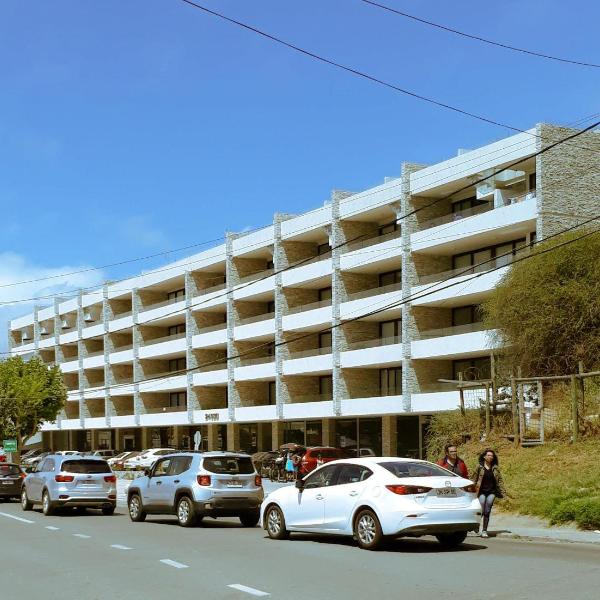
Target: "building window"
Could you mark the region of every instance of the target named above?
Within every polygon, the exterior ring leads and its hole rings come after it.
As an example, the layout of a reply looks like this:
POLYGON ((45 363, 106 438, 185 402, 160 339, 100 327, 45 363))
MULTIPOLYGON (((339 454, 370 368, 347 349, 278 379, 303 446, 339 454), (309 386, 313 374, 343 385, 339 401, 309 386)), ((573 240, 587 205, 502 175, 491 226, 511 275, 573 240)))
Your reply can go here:
POLYGON ((480 305, 469 305, 467 306, 452 308, 452 326, 458 326, 482 322, 482 317, 480 305))
POLYGON ((266 270, 274 269, 274 261, 272 260, 268 260, 266 264, 266 270))
POLYGON ((169 407, 186 407, 187 401, 187 394, 184 390, 179 392, 171 392, 169 395, 169 407))
POLYGON ((396 284, 401 282, 401 271, 399 268, 398 270, 390 271, 379 274, 379 287, 388 286, 386 285, 396 284))
POLYGON ((402 328, 400 319, 395 320, 385 321, 379 323, 379 335, 380 339, 394 339, 398 341, 401 339, 401 334, 402 328))
POLYGON ((320 255, 325 255, 331 251, 331 248, 328 241, 324 243, 320 244, 317 247, 317 255, 322 256, 320 255))
POLYGON ((332 347, 332 333, 330 332, 319 333, 318 343, 319 341, 319 348, 323 348, 328 349, 332 347))
POLYGON ((178 335, 186 332, 186 329, 185 324, 179 324, 177 325, 169 326, 168 329, 168 335, 171 336, 178 335))
POLYGON ((394 368, 388 368, 380 369, 380 396, 402 395, 402 371, 401 367, 396 367, 394 368))
POLYGON ((181 358, 170 359, 169 362, 169 371, 171 372, 178 371, 182 371, 186 369, 186 358, 184 357, 179 357, 181 358))
POLYGON ((332 376, 319 376, 319 393, 321 400, 331 400, 333 397, 333 385, 332 376))
POLYGON ((452 213, 458 213, 463 211, 483 205, 488 204, 488 201, 484 200, 479 200, 475 197, 471 197, 452 203, 452 213))
POLYGON ((455 255, 452 258, 453 269, 458 269, 467 268, 473 265, 475 272, 488 270, 494 267, 492 259, 496 258, 496 265, 501 266, 505 264, 509 264, 517 250, 523 248, 526 244, 526 238, 522 238, 512 241, 455 255))
POLYGON ((268 384, 268 404, 271 405, 275 405, 276 403, 276 382, 274 381, 269 381, 268 384))
POLYGON ((453 361, 453 379, 458 380, 461 372, 464 380, 472 380, 489 379, 491 376, 491 365, 489 357, 477 357, 479 358, 456 360, 453 361))
POLYGON ((321 301, 328 300, 332 298, 332 288, 330 287, 325 287, 327 288, 322 288, 318 290, 318 297, 319 301, 321 301))
POLYGON ((534 173, 529 174, 528 178, 529 190, 532 191, 536 190, 536 172, 532 172, 534 173))
POLYGON ((393 222, 395 223, 389 223, 378 228, 378 236, 382 236, 391 233, 400 229, 400 227, 397 222, 393 222))
POLYGON ((272 301, 267 302, 267 308, 266 312, 269 313, 274 313, 275 311, 275 302, 274 300, 272 301))
POLYGON ((185 296, 185 289, 180 289, 176 290, 169 292, 168 292, 167 296, 168 300, 183 299, 185 296))

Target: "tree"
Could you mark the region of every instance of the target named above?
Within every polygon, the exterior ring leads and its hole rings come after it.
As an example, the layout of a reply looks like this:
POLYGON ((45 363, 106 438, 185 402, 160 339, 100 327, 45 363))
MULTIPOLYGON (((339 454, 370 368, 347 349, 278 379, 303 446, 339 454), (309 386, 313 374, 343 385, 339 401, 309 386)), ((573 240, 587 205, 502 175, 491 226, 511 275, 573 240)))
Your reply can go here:
POLYGON ((575 373, 581 360, 587 369, 596 368, 600 362, 600 235, 596 234, 557 248, 560 243, 575 240, 587 232, 581 230, 567 233, 537 246, 532 252, 532 258, 514 264, 482 307, 485 327, 497 331, 493 338, 505 348, 502 354, 505 363, 510 369, 520 365, 525 376, 575 373), (545 249, 554 248, 551 252, 542 253, 545 249))
POLYGON ((44 421, 54 421, 66 403, 67 391, 62 380, 61 372, 58 366, 48 368, 37 356, 26 362, 18 355, 0 362, 0 433, 4 437, 13 437, 17 439, 19 452, 28 439, 35 435, 44 421))

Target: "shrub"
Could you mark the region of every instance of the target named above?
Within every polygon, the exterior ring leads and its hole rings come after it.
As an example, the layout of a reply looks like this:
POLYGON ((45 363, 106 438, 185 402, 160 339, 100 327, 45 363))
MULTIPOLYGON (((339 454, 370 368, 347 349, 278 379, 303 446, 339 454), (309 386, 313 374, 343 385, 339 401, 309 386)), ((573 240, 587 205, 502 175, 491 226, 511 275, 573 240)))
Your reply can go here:
POLYGON ((600 497, 591 497, 589 498, 570 498, 559 503, 551 513, 550 520, 552 524, 557 524, 575 521, 581 529, 596 529, 600 528, 600 497))

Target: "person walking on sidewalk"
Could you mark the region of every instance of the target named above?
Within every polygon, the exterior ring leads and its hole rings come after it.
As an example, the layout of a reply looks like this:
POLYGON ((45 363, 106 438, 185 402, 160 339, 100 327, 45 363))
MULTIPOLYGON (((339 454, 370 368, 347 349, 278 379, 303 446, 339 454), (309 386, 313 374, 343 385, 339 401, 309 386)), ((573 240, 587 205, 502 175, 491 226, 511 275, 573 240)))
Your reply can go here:
POLYGON ((445 456, 437 462, 438 465, 468 480, 468 471, 465 463, 458 455, 457 445, 445 445, 445 456))
POLYGON ((487 538, 488 534, 487 530, 493 505, 496 498, 504 498, 507 494, 502 476, 499 468, 497 455, 492 449, 487 449, 479 456, 479 463, 471 479, 475 482, 477 495, 482 508, 483 518, 481 537, 487 538))

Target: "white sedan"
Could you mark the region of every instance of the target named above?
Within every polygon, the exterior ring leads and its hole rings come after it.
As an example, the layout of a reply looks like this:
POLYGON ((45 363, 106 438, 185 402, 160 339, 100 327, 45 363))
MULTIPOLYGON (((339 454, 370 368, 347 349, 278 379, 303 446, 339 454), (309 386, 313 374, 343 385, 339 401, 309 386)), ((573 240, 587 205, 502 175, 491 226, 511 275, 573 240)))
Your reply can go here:
POLYGON ((142 453, 125 460, 124 465, 125 469, 136 469, 151 468, 156 461, 162 456, 174 453, 176 450, 169 448, 158 448, 146 450, 142 453))
POLYGON ((271 539, 286 539, 291 531, 354 536, 361 548, 370 549, 378 548, 385 537, 419 537, 425 535, 435 535, 440 543, 452 547, 461 544, 469 531, 478 531, 482 512, 472 482, 430 462, 394 457, 370 457, 329 462, 297 482, 295 486, 286 486, 271 493, 261 505, 261 522, 271 539))

